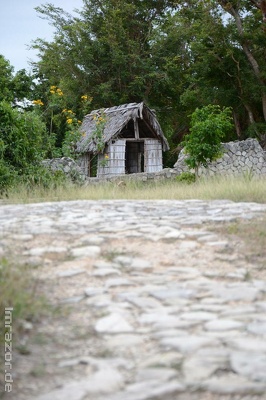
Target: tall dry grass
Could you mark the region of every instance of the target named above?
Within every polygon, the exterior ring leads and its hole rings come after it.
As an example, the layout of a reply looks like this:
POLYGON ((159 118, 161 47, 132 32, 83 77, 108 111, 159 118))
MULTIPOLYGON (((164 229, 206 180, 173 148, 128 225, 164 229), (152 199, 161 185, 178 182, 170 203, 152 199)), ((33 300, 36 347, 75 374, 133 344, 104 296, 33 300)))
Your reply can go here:
POLYGON ((84 186, 78 186, 70 184, 52 189, 45 189, 40 187, 36 187, 30 190, 22 186, 13 190, 8 193, 8 198, 2 200, 2 203, 20 203, 43 202, 53 201, 88 200, 122 199, 143 200, 173 200, 196 199, 210 200, 219 199, 226 199, 238 202, 251 202, 266 203, 266 178, 259 178, 247 176, 235 177, 219 177, 215 177, 203 178, 194 183, 179 182, 175 179, 171 180, 141 182, 124 180, 125 184, 120 186, 115 182, 109 182, 84 186))

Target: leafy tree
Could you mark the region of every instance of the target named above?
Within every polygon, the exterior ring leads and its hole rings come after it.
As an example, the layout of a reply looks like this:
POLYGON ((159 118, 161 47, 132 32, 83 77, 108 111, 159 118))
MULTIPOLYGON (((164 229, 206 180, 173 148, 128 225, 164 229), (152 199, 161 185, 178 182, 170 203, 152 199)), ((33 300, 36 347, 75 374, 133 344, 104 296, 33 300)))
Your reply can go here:
MULTIPOLYGON (((144 100, 156 110, 165 132, 173 147, 181 141, 184 134, 188 132, 189 122, 188 116, 196 109, 211 104, 232 108, 235 130, 229 139, 243 138, 252 131, 261 139, 263 135, 262 124, 265 120, 264 101, 266 68, 265 61, 266 38, 262 20, 263 2, 247 0, 228 1, 216 0, 163 0, 159 1, 151 0, 85 0, 77 18, 49 4, 36 8, 41 16, 48 19, 54 26, 56 31, 53 41, 49 43, 40 39, 36 40, 35 47, 39 50, 41 62, 36 64, 36 73, 41 83, 37 88, 43 94, 36 97, 42 99, 47 107, 49 100, 45 101, 50 85, 61 87, 68 105, 80 119, 81 104, 80 99, 85 92, 93 97, 92 108, 99 108, 127 102, 144 100)), ((54 120, 55 131, 60 147, 64 139, 66 126, 58 118, 58 123, 54 120)))
POLYGON ((200 164, 208 168, 208 163, 220 157, 221 155, 221 141, 226 135, 226 134, 232 130, 232 124, 231 109, 227 108, 221 109, 220 106, 214 105, 209 105, 200 109, 198 108, 194 111, 191 117, 191 125, 190 134, 185 137, 184 141, 185 151, 188 155, 186 162, 189 166, 191 168, 195 169, 196 176, 198 176, 198 171, 200 164))
POLYGON ((13 69, 8 60, 5 59, 3 55, 0 55, 0 101, 4 100, 8 101, 12 101, 13 99, 12 89, 11 85, 13 69))
POLYGON ((0 191, 13 183, 16 176, 25 177, 30 175, 35 178, 39 175, 40 169, 40 161, 46 156, 46 131, 45 126, 38 115, 33 111, 22 112, 12 108, 8 102, 2 101, 0 104, 0 170, 1 174, 0 185, 1 183, 0 191))

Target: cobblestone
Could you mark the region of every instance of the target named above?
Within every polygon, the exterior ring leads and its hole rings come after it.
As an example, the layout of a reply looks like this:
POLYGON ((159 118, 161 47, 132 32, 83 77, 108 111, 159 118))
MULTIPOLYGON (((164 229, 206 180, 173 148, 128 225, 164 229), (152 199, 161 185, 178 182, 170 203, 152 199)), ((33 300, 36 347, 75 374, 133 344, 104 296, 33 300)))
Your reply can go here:
POLYGON ((241 218, 247 220, 266 214, 266 206, 253 203, 234 203, 226 200, 218 201, 121 201, 86 201, 0 206, 0 232, 1 254, 17 256, 19 261, 36 265, 32 272, 51 304, 57 307, 66 307, 68 312, 36 322, 25 338, 29 352, 27 356, 17 352, 14 361, 14 382, 12 395, 6 398, 14 400, 242 400, 266 400, 266 277, 243 257, 235 244, 221 234, 210 231, 210 227, 241 218))

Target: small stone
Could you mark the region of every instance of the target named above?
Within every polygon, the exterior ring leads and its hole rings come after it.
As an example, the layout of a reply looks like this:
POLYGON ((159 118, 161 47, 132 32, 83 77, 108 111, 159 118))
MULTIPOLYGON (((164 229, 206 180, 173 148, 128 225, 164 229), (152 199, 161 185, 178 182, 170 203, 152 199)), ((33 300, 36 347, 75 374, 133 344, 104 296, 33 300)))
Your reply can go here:
POLYGON ((227 346, 229 346, 234 349, 247 351, 262 352, 266 352, 266 341, 259 338, 241 337, 238 337, 234 338, 229 338, 226 342, 227 346))
POLYGON ((150 271, 152 268, 152 266, 150 262, 146 260, 139 258, 133 258, 131 265, 129 267, 130 270, 145 271, 150 271))
POLYGON ((23 253, 24 255, 37 256, 41 256, 47 253, 57 253, 59 254, 68 252, 68 248, 64 247, 46 246, 44 247, 35 247, 31 249, 26 251, 23 253))
POLYGON ((85 298, 83 297, 85 296, 72 296, 74 297, 64 298, 66 299, 61 299, 60 302, 62 304, 73 304, 78 303, 85 298))
POLYGON ((219 297, 220 297, 228 301, 253 301, 257 298, 259 293, 259 289, 252 287, 242 286, 238 285, 237 287, 220 287, 220 288, 216 286, 213 290, 213 295, 219 297))
POLYGON ((216 314, 209 312, 200 311, 197 311, 193 312, 187 312, 179 315, 180 319, 192 321, 207 321, 211 320, 216 319, 216 314))
POLYGON ((132 282, 127 279, 123 278, 114 278, 112 279, 108 279, 105 284, 105 285, 107 288, 119 286, 131 286, 136 284, 132 282))
MULTIPOLYGON (((127 392, 133 392, 135 396, 134 399, 139 400, 160 400, 170 395, 174 395, 178 393, 182 392, 186 389, 181 383, 175 382, 164 383, 160 384, 157 380, 153 380, 129 385, 127 388, 127 392)), ((125 399, 127 399, 126 397, 125 395, 125 399)))
POLYGON ((266 384, 262 384, 257 382, 249 382, 246 378, 233 374, 228 374, 220 377, 215 376, 203 382, 204 383, 200 386, 204 389, 214 393, 223 394, 241 394, 245 395, 252 394, 264 394, 266 389, 266 384))
POLYGON ((107 339, 107 347, 110 348, 118 348, 119 350, 124 349, 128 350, 126 351, 128 352, 133 350, 133 348, 137 348, 137 352, 139 350, 139 346, 145 345, 144 344, 144 339, 141 335, 127 334, 117 334, 107 339))
POLYGON ((149 297, 144 297, 140 296, 138 297, 133 297, 128 299, 128 303, 129 302, 133 304, 137 307, 145 310, 151 308, 155 308, 162 307, 161 303, 153 298, 149 297))
POLYGON ((140 381, 144 381, 155 380, 162 382, 166 382, 172 379, 177 378, 177 371, 173 369, 169 368, 162 368, 156 367, 158 368, 149 368, 139 369, 135 377, 136 382, 140 381))
POLYGON ((248 323, 247 329, 248 331, 257 335, 266 335, 266 321, 255 321, 249 324, 248 323))
POLYGON ((219 348, 204 348, 193 354, 185 359, 183 365, 183 369, 185 376, 185 380, 194 384, 210 377, 214 373, 218 370, 222 370, 227 368, 228 360, 228 352, 223 348, 217 347, 219 348))
POLYGON ((160 300, 166 300, 176 298, 192 298, 196 296, 196 291, 191 289, 182 288, 178 288, 176 289, 167 289, 152 291, 151 290, 150 295, 160 300))
POLYGON ((132 332, 134 329, 120 314, 114 313, 111 314, 98 320, 95 326, 95 330, 100 333, 115 333, 132 332))
POLYGON ((57 273, 57 276, 60 277, 70 277, 81 274, 86 272, 86 270, 82 269, 79 269, 75 270, 68 270, 57 273))
POLYGON ((164 240, 179 239, 184 239, 185 237, 184 233, 179 230, 174 230, 174 229, 164 235, 163 238, 164 240))
POLYGON ((114 262, 121 265, 122 266, 129 266, 132 262, 132 257, 124 256, 118 256, 114 258, 114 262))
POLYGON ((104 292, 105 291, 101 288, 87 288, 83 291, 85 292, 86 296, 91 297, 103 294, 104 292))
POLYGON ((209 331, 225 331, 244 328, 245 325, 242 323, 238 321, 226 319, 216 319, 206 323, 204 326, 205 329, 209 331))
POLYGON ((114 268, 115 266, 115 264, 110 262, 108 262, 101 260, 97 260, 93 265, 93 267, 99 269, 114 268))
POLYGON ((85 379, 79 380, 71 381, 64 386, 42 395, 34 398, 37 400, 60 400, 64 399, 79 400, 83 400, 86 395, 106 393, 110 393, 120 389, 123 386, 124 380, 122 376, 118 370, 111 368, 103 368, 85 379))
POLYGON ((110 268, 100 268, 102 269, 97 269, 96 271, 92 273, 92 276, 98 277, 102 277, 116 275, 121 275, 121 272, 116 269, 110 268))
POLYGON ((186 336, 174 338, 165 338, 161 340, 161 344, 163 347, 176 349, 182 353, 183 353, 187 354, 192 353, 199 349, 208 345, 208 346, 212 347, 217 346, 218 341, 215 339, 202 336, 190 335, 186 335, 186 336))
POLYGON ((89 257, 93 258, 99 256, 101 252, 101 248, 97 246, 88 246, 84 247, 80 247, 72 249, 71 250, 71 255, 74 257, 89 257))
POLYGON ((257 353, 251 352, 246 352, 233 352, 230 357, 231 366, 233 371, 248 378, 252 380, 266 383, 266 354, 257 353))

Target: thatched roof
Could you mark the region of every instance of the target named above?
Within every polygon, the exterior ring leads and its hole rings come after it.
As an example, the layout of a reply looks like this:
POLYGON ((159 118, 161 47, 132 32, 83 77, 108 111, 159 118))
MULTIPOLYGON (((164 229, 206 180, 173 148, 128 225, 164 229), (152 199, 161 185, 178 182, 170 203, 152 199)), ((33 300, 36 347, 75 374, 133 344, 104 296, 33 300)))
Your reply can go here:
POLYGON ((103 116, 105 121, 104 126, 102 140, 104 143, 108 143, 112 139, 116 139, 130 120, 135 120, 140 119, 144 120, 154 134, 162 140, 162 146, 164 151, 169 150, 169 146, 167 140, 164 135, 154 112, 142 102, 140 103, 131 103, 104 109, 96 110, 92 111, 90 114, 86 115, 80 128, 83 133, 84 137, 77 143, 77 152, 91 152, 98 153, 97 144, 94 137, 98 122, 100 117, 103 116))

